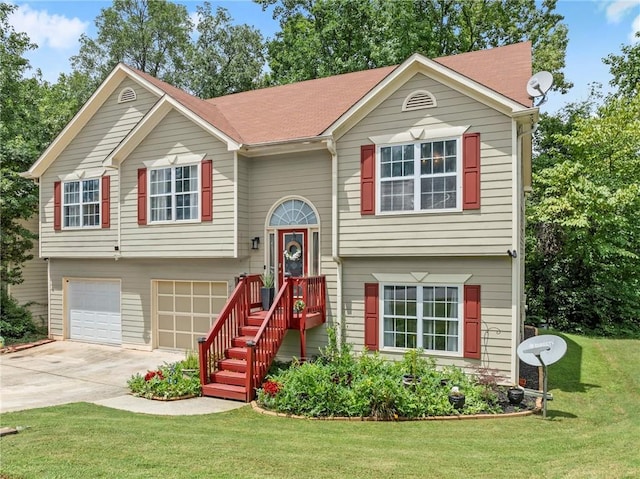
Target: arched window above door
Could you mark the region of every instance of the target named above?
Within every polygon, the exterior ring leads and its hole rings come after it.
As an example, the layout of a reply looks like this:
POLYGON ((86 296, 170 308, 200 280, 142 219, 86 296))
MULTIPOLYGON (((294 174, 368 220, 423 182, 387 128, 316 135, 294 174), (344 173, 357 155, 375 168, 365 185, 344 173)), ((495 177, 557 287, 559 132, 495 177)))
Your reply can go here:
POLYGON ((269 221, 269 226, 275 227, 282 226, 313 225, 318 225, 316 214, 310 205, 303 201, 298 199, 292 199, 283 202, 273 212, 269 221))

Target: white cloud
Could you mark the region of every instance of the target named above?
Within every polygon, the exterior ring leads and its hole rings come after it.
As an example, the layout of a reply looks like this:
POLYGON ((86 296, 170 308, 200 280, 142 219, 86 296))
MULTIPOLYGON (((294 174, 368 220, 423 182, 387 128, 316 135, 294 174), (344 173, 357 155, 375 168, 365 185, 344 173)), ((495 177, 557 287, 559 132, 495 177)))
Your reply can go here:
POLYGON ((621 21, 628 11, 633 11, 633 9, 638 9, 638 2, 634 0, 616 0, 608 4, 606 8, 606 14, 607 20, 611 23, 618 23, 621 21))
POLYGON ((9 16, 9 21, 16 31, 26 33, 32 42, 36 43, 40 47, 48 47, 59 50, 65 50, 75 47, 81 34, 85 32, 90 22, 83 22, 78 17, 70 18, 56 14, 50 15, 47 10, 35 10, 26 4, 22 4, 9 16))

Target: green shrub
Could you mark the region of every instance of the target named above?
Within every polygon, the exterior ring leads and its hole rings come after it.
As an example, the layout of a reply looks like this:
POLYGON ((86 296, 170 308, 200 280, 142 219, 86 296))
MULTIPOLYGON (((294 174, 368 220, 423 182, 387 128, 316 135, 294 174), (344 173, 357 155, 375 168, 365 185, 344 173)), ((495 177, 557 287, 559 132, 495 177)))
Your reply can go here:
POLYGON ((8 343, 17 342, 22 339, 29 340, 36 336, 45 336, 46 332, 36 326, 33 320, 31 312, 24 306, 20 305, 15 299, 2 288, 0 288, 1 292, 0 333, 8 343))
POLYGON ((201 395, 201 388, 199 375, 185 375, 182 370, 191 368, 184 368, 184 361, 174 363, 166 363, 153 371, 148 371, 145 375, 137 374, 131 377, 127 383, 129 388, 133 395, 150 399, 167 399, 185 396, 201 395))
POLYGON ((415 418, 431 416, 501 411, 495 394, 489 394, 485 385, 478 384, 474 377, 468 376, 459 368, 447 367, 438 372, 434 359, 421 357, 420 353, 408 352, 402 361, 394 362, 384 360, 378 353, 353 356, 350 347, 338 348, 333 344, 330 336, 329 344, 316 362, 294 363, 290 368, 273 372, 258 393, 258 403, 266 408, 288 414, 316 417, 336 416, 359 417, 371 417, 379 419, 415 418), (447 398, 453 384, 465 393, 466 402, 462 411, 455 410, 447 398), (420 380, 404 386, 402 378, 411 371, 419 376, 420 380))
POLYGON ((185 359, 181 361, 181 365, 183 369, 194 369, 199 370, 199 357, 197 352, 192 350, 188 350, 185 354, 185 359))

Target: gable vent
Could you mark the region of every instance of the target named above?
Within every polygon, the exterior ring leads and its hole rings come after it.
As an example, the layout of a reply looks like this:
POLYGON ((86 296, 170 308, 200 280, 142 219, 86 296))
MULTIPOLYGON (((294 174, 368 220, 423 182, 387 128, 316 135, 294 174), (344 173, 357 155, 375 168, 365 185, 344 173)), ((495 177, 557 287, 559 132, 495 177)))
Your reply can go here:
POLYGON ((433 108, 437 106, 435 97, 429 92, 425 90, 419 90, 413 92, 405 99, 402 110, 407 111, 430 108, 433 108))
POLYGON ((118 103, 121 103, 128 102, 136 100, 136 94, 135 92, 132 88, 128 87, 122 90, 119 95, 118 99, 118 103))

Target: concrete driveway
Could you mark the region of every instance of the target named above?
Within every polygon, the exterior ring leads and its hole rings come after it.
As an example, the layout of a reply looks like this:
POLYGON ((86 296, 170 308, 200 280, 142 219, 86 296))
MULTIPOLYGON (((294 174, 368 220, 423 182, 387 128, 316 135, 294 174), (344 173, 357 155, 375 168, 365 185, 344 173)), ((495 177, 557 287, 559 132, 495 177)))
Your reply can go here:
MULTIPOLYGON (((128 394, 126 382, 133 374, 153 369, 165 362, 171 362, 183 359, 185 354, 158 350, 150 352, 127 350, 115 347, 65 341, 57 341, 51 343, 0 356, 0 413, 83 401, 99 403, 120 398, 128 394)), ((159 403, 129 396, 130 399, 151 403, 159 403)))

